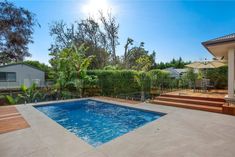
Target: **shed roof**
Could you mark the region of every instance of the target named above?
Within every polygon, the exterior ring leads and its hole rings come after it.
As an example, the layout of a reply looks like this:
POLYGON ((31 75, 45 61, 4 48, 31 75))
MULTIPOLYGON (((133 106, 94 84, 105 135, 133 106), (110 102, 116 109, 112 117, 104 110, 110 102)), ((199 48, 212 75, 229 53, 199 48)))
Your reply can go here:
POLYGON ((0 64, 0 68, 9 66, 20 65, 25 65, 40 71, 44 72, 44 71, 38 68, 28 64, 24 63, 9 63, 11 64, 1 65, 0 64))

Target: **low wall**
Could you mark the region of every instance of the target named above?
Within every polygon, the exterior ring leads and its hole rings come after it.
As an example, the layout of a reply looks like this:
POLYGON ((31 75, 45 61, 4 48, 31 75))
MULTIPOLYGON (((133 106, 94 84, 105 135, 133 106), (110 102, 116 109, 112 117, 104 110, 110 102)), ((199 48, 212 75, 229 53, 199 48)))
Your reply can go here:
POLYGON ((222 110, 224 114, 233 115, 235 115, 235 105, 230 105, 230 106, 226 104, 227 105, 224 105, 222 106, 223 110, 222 110))

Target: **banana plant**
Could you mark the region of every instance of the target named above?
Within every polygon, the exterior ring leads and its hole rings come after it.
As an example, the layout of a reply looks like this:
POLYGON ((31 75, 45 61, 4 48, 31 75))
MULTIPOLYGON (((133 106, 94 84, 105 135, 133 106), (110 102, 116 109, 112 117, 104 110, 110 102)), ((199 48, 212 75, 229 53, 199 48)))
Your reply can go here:
POLYGON ((19 94, 15 97, 11 97, 13 96, 8 95, 5 97, 8 103, 13 105, 22 102, 26 103, 30 103, 34 102, 38 100, 42 97, 42 95, 37 89, 37 87, 35 83, 33 83, 29 88, 24 85, 21 85, 21 92, 23 92, 19 94))
POLYGON ((76 93, 77 91, 81 97, 82 95, 83 81, 88 77, 86 73, 86 71, 91 62, 94 57, 95 56, 92 56, 86 57, 85 53, 87 50, 84 45, 82 45, 78 47, 74 44, 71 44, 73 45, 69 48, 64 49, 58 53, 57 64, 57 68, 56 66, 57 72, 57 79, 56 88, 59 89, 61 96, 63 91, 71 91, 75 89, 76 89, 76 93))
POLYGON ((34 102, 38 99, 39 99, 41 95, 39 91, 38 92, 37 87, 35 83, 33 83, 28 89, 25 85, 21 85, 21 88, 22 94, 18 94, 18 98, 19 97, 26 103, 30 103, 34 102))
POLYGON ((18 97, 13 98, 12 96, 8 95, 6 95, 5 98, 7 100, 8 104, 13 105, 18 104, 21 98, 17 96, 18 97))

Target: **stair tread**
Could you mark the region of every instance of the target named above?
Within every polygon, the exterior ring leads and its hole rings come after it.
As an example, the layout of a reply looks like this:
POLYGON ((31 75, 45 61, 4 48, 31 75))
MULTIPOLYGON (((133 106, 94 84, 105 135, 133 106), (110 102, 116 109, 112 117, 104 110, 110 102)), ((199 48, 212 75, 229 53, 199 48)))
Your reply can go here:
POLYGON ((212 110, 216 112, 222 112, 222 107, 207 106, 195 104, 184 103, 174 102, 164 101, 158 100, 154 100, 152 102, 154 103, 158 103, 160 105, 164 105, 168 104, 170 106, 182 107, 187 108, 191 107, 197 109, 205 110, 207 109, 212 110), (164 104, 161 104, 162 103, 164 104))
POLYGON ((199 100, 214 101, 220 102, 224 102, 226 101, 222 98, 218 98, 208 97, 192 96, 180 95, 167 94, 164 94, 160 96, 169 97, 179 98, 190 99, 199 100))
POLYGON ((162 98, 173 100, 180 100, 184 101, 199 102, 208 103, 215 104, 219 104, 223 105, 223 102, 218 101, 220 102, 216 101, 206 100, 194 99, 186 98, 182 98, 176 97, 178 98, 174 97, 168 97, 164 96, 160 96, 155 99, 162 98))

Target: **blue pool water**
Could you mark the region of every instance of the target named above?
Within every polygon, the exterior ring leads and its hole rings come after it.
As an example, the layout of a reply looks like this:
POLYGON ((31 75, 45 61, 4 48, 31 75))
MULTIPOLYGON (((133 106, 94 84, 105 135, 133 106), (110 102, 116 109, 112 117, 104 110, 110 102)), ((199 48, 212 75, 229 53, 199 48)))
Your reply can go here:
POLYGON ((107 142, 115 138, 135 129, 164 115, 165 114, 131 108, 103 102, 91 100, 82 100, 78 101, 53 104, 41 106, 36 106, 37 109, 45 114, 52 119, 77 136, 81 138, 88 143, 95 147, 107 142))

